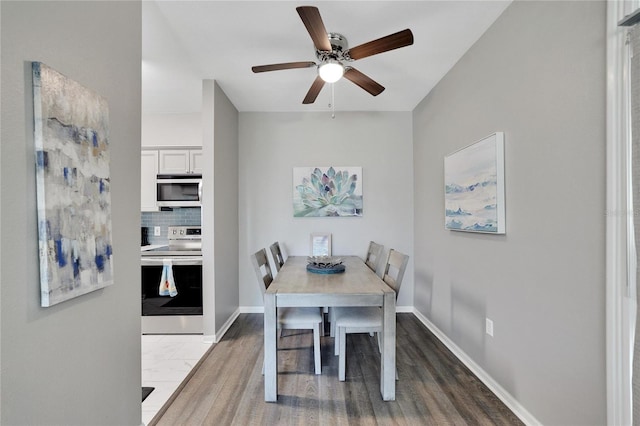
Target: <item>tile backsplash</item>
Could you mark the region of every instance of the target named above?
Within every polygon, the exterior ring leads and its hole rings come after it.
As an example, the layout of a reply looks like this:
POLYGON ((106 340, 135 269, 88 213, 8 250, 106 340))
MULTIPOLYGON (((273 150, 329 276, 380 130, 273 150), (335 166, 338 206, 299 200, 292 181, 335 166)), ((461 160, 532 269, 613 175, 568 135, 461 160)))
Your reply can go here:
POLYGON ((201 226, 201 208, 175 208, 171 211, 147 212, 141 212, 141 227, 148 227, 148 237, 149 243, 153 245, 158 244, 168 244, 167 234, 169 226, 201 226), (154 227, 160 226, 161 230, 161 236, 154 236, 154 227))

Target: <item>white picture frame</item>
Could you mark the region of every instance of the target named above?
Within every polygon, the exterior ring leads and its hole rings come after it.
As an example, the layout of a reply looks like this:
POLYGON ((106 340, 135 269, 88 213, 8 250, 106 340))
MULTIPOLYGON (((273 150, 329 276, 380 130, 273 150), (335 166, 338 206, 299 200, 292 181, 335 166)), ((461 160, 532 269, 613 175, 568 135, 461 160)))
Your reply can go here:
POLYGON ((311 256, 332 256, 332 242, 331 233, 323 233, 315 232, 310 234, 310 250, 311 256))

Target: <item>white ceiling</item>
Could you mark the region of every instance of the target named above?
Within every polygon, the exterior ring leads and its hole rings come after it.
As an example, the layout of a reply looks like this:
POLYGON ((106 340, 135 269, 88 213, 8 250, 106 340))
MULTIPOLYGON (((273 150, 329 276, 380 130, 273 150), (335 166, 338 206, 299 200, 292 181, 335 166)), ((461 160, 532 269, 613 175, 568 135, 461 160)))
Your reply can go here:
POLYGON ((375 98, 344 78, 334 85, 336 111, 411 111, 510 4, 511 0, 437 1, 182 1, 148 0, 143 2, 142 79, 142 97, 143 113, 187 113, 201 111, 202 79, 215 79, 239 111, 328 111, 331 100, 331 84, 326 84, 313 105, 303 105, 302 101, 316 76, 315 68, 285 70, 254 74, 251 66, 285 62, 316 61, 313 43, 295 9, 299 5, 312 5, 318 7, 327 31, 340 33, 347 38, 351 47, 409 28, 414 34, 414 45, 355 61, 350 64, 387 88, 375 98))

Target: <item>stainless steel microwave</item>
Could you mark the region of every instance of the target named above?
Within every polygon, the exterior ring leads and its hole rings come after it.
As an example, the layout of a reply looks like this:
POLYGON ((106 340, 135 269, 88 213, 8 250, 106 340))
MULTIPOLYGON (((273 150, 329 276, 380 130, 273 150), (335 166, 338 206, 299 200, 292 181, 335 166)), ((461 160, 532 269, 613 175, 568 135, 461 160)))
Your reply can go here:
POLYGON ((202 176, 197 174, 159 174, 157 177, 157 205, 160 207, 200 207, 202 195, 202 176))

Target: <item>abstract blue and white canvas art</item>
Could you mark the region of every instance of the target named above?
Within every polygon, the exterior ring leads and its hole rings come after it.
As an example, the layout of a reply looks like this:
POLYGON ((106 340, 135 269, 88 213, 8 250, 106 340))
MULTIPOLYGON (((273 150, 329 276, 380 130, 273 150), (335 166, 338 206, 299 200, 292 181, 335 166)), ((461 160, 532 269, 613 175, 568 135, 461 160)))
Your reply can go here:
POLYGON ((445 205, 445 228, 451 230, 501 234, 505 233, 504 157, 504 136, 503 132, 497 132, 475 143, 445 157, 444 161, 445 205))
POLYGON ((293 203, 294 217, 329 217, 352 216, 362 216, 363 212, 362 181, 362 167, 295 167, 293 171, 293 203))
POLYGON ((97 94, 40 62, 32 62, 34 102, 34 130, 36 161, 36 182, 41 294, 41 306, 50 306, 104 287, 113 283, 109 137, 109 113, 107 101, 97 94))

